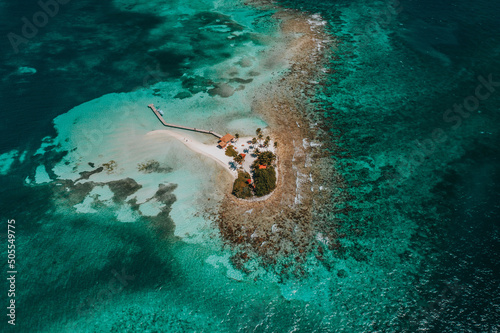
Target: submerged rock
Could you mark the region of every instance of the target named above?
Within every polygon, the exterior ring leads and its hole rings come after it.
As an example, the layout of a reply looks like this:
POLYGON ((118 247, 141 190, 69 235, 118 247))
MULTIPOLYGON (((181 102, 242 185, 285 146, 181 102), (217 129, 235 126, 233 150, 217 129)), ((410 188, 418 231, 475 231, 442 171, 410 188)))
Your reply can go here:
POLYGON ((220 95, 218 96, 226 98, 231 96, 235 93, 235 89, 228 84, 224 83, 217 83, 213 89, 209 89, 208 92, 211 96, 220 95))
POLYGON ((114 194, 114 201, 119 202, 117 201, 122 201, 130 195, 142 188, 142 185, 138 184, 134 179, 130 178, 126 178, 121 180, 109 182, 107 184, 111 190, 114 194))

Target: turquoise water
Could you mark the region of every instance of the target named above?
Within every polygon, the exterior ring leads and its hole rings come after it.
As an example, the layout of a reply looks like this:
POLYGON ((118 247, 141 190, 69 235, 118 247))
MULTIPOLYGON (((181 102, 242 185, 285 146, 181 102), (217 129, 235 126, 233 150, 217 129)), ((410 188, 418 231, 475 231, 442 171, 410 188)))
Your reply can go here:
MULTIPOLYGON (((280 35, 272 11, 252 8, 236 1, 176 2, 82 1, 61 6, 59 13, 15 55, 6 37, 2 40, 0 100, 2 104, 0 175, 2 220, 15 218, 18 226, 17 330, 24 332, 375 332, 495 332, 498 328, 498 307, 499 133, 499 91, 495 91, 467 116, 444 119, 446 111, 475 93, 480 75, 500 82, 498 3, 428 3, 405 1, 398 4, 374 1, 293 1, 281 5, 320 15, 328 22, 327 31, 339 41, 307 112, 312 124, 316 123, 334 177, 321 185, 337 190, 334 202, 314 206, 315 248, 299 266, 305 274, 280 274, 278 267, 295 259, 281 257, 273 268, 255 265, 250 273, 237 270, 231 263, 232 250, 222 242, 213 218, 222 193, 213 190, 212 183, 226 176, 214 162, 188 151, 182 144, 162 135, 147 135, 160 126, 146 107, 150 102, 160 106, 172 122, 230 132, 244 130, 242 123, 264 128, 266 123, 251 111, 251 95, 260 85, 280 75, 287 68, 272 51, 280 50, 280 35), (114 161, 113 168, 76 182, 96 166, 114 161), (159 166, 149 173, 139 171, 139 164, 154 160, 159 166), (439 128, 447 139, 432 139, 439 128), (334 234, 335 241, 326 242, 324 236, 334 234)), ((2 35, 21 30, 21 18, 40 11, 38 4, 1 3, 2 35)))

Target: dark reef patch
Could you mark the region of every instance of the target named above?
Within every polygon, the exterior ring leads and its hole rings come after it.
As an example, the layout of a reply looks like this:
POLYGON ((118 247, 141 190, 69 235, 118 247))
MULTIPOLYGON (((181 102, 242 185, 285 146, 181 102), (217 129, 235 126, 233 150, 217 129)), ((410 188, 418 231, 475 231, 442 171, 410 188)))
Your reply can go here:
POLYGON ((217 95, 221 97, 226 98, 231 96, 235 93, 235 89, 233 87, 226 83, 216 83, 214 88, 208 90, 209 95, 213 96, 217 95))
POLYGON ((238 78, 234 78, 229 80, 230 83, 234 82, 242 84, 248 84, 252 82, 253 80, 253 78, 247 79, 238 78))
POLYGON ((179 99, 184 99, 192 97, 192 94, 189 92, 184 91, 182 92, 181 92, 174 96, 174 98, 179 99))
POLYGON ((164 185, 166 184, 160 184, 157 191, 154 196, 155 199, 166 204, 172 204, 176 199, 175 195, 172 192, 177 188, 177 184, 170 184, 164 185))
POLYGON ((170 167, 162 167, 158 161, 153 160, 149 160, 147 161, 138 165, 138 170, 144 173, 167 173, 172 172, 173 169, 170 167))
POLYGON ((200 76, 193 76, 185 78, 182 82, 182 87, 187 90, 192 94, 194 95, 200 92, 206 92, 209 87, 213 85, 213 81, 200 76))
POLYGON ((80 172, 80 175, 81 177, 74 181, 76 182, 83 179, 84 180, 88 180, 90 176, 101 172, 105 169, 102 166, 92 171, 88 171, 80 172))
POLYGON ((86 196, 90 193, 95 186, 94 182, 78 183, 74 182, 70 180, 58 180, 50 185, 53 191, 55 201, 61 201, 65 202, 67 206, 73 206, 83 201, 86 196))
POLYGON ((130 178, 125 179, 106 183, 114 194, 113 200, 116 202, 123 201, 127 197, 139 190, 139 189, 143 187, 134 180, 130 178))

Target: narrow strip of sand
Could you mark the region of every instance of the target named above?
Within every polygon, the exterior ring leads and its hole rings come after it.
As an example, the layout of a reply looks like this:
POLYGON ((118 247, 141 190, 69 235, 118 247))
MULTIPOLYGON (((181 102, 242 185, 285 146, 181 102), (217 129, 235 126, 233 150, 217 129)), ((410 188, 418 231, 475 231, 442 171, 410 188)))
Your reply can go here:
MULTIPOLYGON (((173 130, 155 130, 147 133, 147 136, 160 138, 165 136, 173 138, 182 143, 191 150, 207 157, 215 161, 234 177, 236 179, 238 175, 238 169, 240 168, 250 173, 250 166, 255 158, 252 158, 250 153, 253 153, 254 149, 250 149, 251 145, 248 143, 253 138, 249 137, 245 137, 241 138, 236 142, 232 144, 233 148, 239 153, 244 153, 247 157, 241 166, 236 164, 231 156, 227 156, 224 149, 217 147, 216 139, 210 144, 206 144, 199 141, 188 133, 183 133, 173 130)), ((270 148, 267 150, 274 151, 274 149, 270 148)), ((271 147, 273 142, 271 141, 271 147)))
POLYGON ((231 162, 234 160, 230 157, 225 155, 225 150, 218 148, 215 143, 211 145, 205 144, 196 140, 191 136, 187 134, 182 134, 178 132, 171 130, 155 130, 147 133, 148 136, 157 137, 163 137, 167 136, 175 139, 182 143, 191 150, 195 152, 203 155, 215 161, 231 174, 235 179, 237 176, 237 170, 231 167, 231 162))

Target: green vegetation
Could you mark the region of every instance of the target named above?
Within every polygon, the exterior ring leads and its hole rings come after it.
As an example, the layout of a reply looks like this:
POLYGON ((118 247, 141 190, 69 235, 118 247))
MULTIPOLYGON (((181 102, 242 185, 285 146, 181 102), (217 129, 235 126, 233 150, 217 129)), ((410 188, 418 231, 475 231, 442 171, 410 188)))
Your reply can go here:
POLYGON ((239 198, 245 199, 253 196, 252 189, 246 180, 251 179, 251 178, 249 174, 245 172, 239 171, 238 173, 238 177, 235 181, 233 185, 233 189, 232 194, 239 198))
POLYGON ((255 169, 254 172, 255 194, 260 197, 268 194, 272 192, 276 187, 276 174, 275 169, 271 166, 269 166, 265 169, 255 169))
POLYGON ((276 159, 276 155, 271 152, 267 151, 258 154, 258 157, 253 164, 252 167, 254 171, 254 176, 255 192, 256 196, 263 196, 268 194, 272 192, 276 187, 276 171, 272 165, 276 159), (264 169, 259 169, 260 164, 267 167, 264 169))
POLYGON ((270 151, 266 151, 264 152, 260 152, 258 153, 258 157, 254 162, 252 166, 254 168, 258 168, 259 165, 263 165, 270 166, 274 163, 276 159, 276 155, 270 151))
POLYGON ((228 156, 233 157, 233 158, 239 155, 238 154, 237 152, 232 145, 230 145, 226 148, 225 155, 228 156))
MULTIPOLYGON (((253 183, 249 184, 248 181, 252 179, 249 173, 239 170, 238 173, 238 178, 234 181, 232 194, 239 198, 246 199, 253 197, 254 195, 260 197, 267 195, 276 189, 277 183, 275 164, 277 157, 272 151, 265 151, 261 152, 255 145, 263 141, 264 147, 269 147, 271 143, 271 138, 268 136, 265 137, 262 131, 259 127, 256 131, 256 136, 251 141, 254 146, 252 156, 257 156, 251 167, 253 178, 253 183)), ((237 152, 233 146, 229 146, 226 150, 226 155, 233 157, 235 162, 241 164, 244 159, 242 155, 237 153, 237 152)), ((274 142, 274 147, 278 146, 277 142, 274 142)), ((239 134, 234 136, 238 138, 239 134)))
POLYGON ((267 148, 269 144, 269 140, 270 139, 266 138, 263 144, 265 148, 266 147, 267 148))
POLYGON ((234 156, 234 161, 239 164, 241 164, 243 162, 244 158, 240 153, 239 156, 238 154, 235 158, 234 156))

